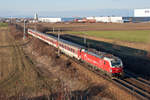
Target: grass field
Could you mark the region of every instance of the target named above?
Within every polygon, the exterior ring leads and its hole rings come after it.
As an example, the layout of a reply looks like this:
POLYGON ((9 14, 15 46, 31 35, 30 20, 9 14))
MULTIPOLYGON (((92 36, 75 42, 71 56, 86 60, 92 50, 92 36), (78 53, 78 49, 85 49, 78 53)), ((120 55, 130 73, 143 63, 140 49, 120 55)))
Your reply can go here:
POLYGON ((82 35, 94 36, 95 37, 101 38, 114 39, 123 41, 134 42, 148 43, 150 40, 150 30, 134 30, 132 31, 67 31, 67 33, 82 35))
POLYGON ((0 23, 0 27, 7 27, 9 25, 6 23, 0 23))

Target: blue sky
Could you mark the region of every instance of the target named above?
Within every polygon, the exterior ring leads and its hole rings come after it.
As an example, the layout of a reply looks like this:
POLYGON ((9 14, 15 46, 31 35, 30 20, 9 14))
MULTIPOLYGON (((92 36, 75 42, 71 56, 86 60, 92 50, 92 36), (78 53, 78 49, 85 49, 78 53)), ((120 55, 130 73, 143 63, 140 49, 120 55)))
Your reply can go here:
POLYGON ((119 16, 132 16, 133 12, 133 9, 138 8, 150 8, 150 0, 2 0, 0 4, 0 16, 32 16, 36 11, 39 15, 44 16, 103 16, 107 15, 109 16, 114 15, 119 16))

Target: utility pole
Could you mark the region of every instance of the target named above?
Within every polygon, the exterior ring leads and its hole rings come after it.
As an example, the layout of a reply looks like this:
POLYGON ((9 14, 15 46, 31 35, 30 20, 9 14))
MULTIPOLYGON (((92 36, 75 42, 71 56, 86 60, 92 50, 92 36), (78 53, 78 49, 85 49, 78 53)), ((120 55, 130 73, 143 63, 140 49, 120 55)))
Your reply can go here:
POLYGON ((60 30, 59 28, 58 35, 58 56, 60 56, 60 50, 59 46, 60 34, 60 30))
POLYGON ((53 26, 53 34, 55 30, 53 26))
POLYGON ((35 22, 34 30, 37 31, 37 23, 35 22))
POLYGON ((84 33, 84 43, 86 46, 86 33, 84 33))
POLYGON ((27 38, 26 37, 26 20, 24 18, 24 32, 23 39, 27 38))
POLYGON ((10 22, 12 25, 12 17, 11 15, 10 22))

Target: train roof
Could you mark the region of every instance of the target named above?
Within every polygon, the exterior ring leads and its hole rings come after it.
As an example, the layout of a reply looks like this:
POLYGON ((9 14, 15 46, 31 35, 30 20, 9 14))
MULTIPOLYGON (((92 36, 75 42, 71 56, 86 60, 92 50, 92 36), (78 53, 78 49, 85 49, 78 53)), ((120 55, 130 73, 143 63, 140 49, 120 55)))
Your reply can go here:
POLYGON ((61 39, 59 41, 66 44, 70 45, 75 47, 84 49, 85 47, 82 46, 69 41, 68 41, 61 39))
POLYGON ((84 51, 87 52, 92 55, 102 59, 106 57, 110 59, 117 59, 117 57, 113 56, 115 55, 109 54, 105 52, 98 51, 94 49, 89 49, 84 51))
MULTIPOLYGON (((74 43, 60 38, 59 41, 60 42, 73 46, 79 48, 83 48, 84 50, 85 47, 74 43)), ((53 39, 58 40, 58 38, 49 34, 41 33, 43 32, 37 32, 44 35, 45 35, 45 36, 53 38, 53 39)), ((33 29, 32 31, 34 31, 33 29)), ((35 30, 35 32, 36 32, 36 31, 35 30)))
MULTIPOLYGON (((62 40, 60 36, 59 42, 61 42, 75 47, 80 48, 86 48, 82 46, 69 41, 63 39, 62 40)), ((55 38, 53 39, 58 40, 58 38, 49 34, 47 34, 43 33, 43 34, 49 36, 47 37, 55 38)))

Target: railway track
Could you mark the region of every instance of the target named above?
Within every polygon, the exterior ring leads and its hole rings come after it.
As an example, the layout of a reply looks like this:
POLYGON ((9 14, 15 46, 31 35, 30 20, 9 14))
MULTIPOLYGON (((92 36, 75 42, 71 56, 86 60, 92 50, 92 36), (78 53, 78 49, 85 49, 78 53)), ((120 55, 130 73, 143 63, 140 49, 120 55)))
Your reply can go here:
POLYGON ((148 85, 150 85, 150 81, 147 80, 136 75, 136 74, 129 72, 131 71, 125 70, 125 73, 129 75, 127 76, 131 76, 137 79, 137 80, 142 82, 148 85))
POLYGON ((120 87, 126 90, 132 94, 132 95, 136 95, 138 97, 142 100, 149 100, 150 99, 150 95, 149 92, 139 86, 139 84, 142 84, 140 83, 133 84, 131 81, 125 79, 121 80, 123 79, 113 79, 112 82, 116 84, 120 87))
POLYGON ((99 76, 109 81, 123 89, 129 92, 133 95, 137 96, 139 99, 144 100, 150 100, 150 86, 149 81, 146 80, 142 78, 137 77, 139 76, 132 75, 132 73, 128 74, 130 73, 126 71, 125 74, 127 77, 123 79, 117 79, 119 78, 111 79, 109 78, 111 77, 106 76, 105 73, 102 72, 96 69, 95 69, 86 63, 86 64, 82 62, 79 62, 79 61, 72 58, 71 58, 72 60, 88 69, 89 70, 93 72, 99 76))

